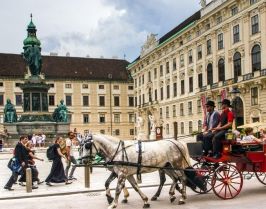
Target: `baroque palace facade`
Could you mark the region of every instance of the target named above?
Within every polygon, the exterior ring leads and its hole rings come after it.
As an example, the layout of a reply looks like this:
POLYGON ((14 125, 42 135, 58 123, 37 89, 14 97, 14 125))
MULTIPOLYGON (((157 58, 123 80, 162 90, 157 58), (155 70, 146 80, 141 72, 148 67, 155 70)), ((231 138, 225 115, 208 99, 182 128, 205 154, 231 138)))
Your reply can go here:
POLYGON ((156 121, 156 125, 164 138, 188 135, 196 131, 201 131, 204 115, 204 103, 210 99, 215 101, 217 109, 221 111, 221 102, 223 98, 233 99, 233 107, 237 120, 237 125, 257 121, 266 122, 266 116, 266 71, 266 59, 262 59, 266 54, 266 0, 213 0, 206 5, 206 1, 201 1, 202 5, 201 9, 158 40, 154 34, 149 35, 146 42, 143 46, 140 56, 128 66, 134 81, 136 114, 144 119, 145 132, 149 133, 150 126, 148 116, 153 115, 156 121), (233 89, 238 89, 241 93, 236 97, 232 98, 230 93, 233 89))

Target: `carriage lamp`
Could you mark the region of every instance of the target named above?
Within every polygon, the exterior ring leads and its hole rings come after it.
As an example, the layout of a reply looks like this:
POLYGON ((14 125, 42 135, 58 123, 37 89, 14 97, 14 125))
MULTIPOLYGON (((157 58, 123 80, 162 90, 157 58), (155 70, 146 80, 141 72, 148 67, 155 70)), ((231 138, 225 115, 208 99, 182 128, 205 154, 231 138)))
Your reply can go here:
POLYGON ((233 87, 232 91, 230 93, 232 97, 232 103, 234 112, 235 120, 235 129, 237 129, 238 124, 237 111, 236 109, 238 104, 236 103, 238 102, 237 97, 239 97, 241 92, 240 91, 237 87, 233 87))

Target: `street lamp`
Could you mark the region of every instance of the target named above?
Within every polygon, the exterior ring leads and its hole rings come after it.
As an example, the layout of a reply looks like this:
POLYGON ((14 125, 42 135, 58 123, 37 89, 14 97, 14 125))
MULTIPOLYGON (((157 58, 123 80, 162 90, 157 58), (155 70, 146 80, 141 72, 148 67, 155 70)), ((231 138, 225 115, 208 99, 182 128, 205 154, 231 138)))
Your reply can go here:
POLYGON ((238 98, 239 97, 241 92, 240 91, 237 87, 233 87, 232 91, 230 93, 232 97, 232 103, 235 116, 235 128, 237 129, 238 122, 237 119, 238 119, 237 116, 237 109, 236 111, 238 98))

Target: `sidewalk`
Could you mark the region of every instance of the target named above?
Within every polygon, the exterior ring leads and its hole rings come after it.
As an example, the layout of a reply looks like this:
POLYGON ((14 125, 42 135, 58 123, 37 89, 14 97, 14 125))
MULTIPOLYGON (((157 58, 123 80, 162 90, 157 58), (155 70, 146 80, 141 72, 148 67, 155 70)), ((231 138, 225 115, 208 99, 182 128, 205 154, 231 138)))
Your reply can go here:
MULTIPOLYGON (((6 167, 8 160, 11 156, 12 150, 6 149, 0 156, 0 164, 2 169, 0 171, 1 178, 0 181, 0 200, 7 199, 14 199, 23 198, 38 197, 47 196, 62 195, 79 193, 96 192, 100 192, 105 191, 104 183, 109 176, 111 172, 103 168, 93 168, 93 172, 90 177, 91 179, 90 184, 90 188, 85 188, 84 177, 84 167, 77 167, 74 176, 78 179, 73 181, 73 183, 69 185, 61 184, 56 184, 53 186, 48 186, 44 183, 40 185, 38 185, 39 189, 35 189, 30 193, 26 193, 26 188, 21 186, 17 184, 13 185, 14 191, 10 191, 3 189, 4 186, 11 174, 11 171, 6 167)), ((36 161, 37 167, 40 173, 39 176, 41 180, 45 180, 50 170, 51 166, 51 162, 48 161, 45 155, 46 155, 45 149, 38 149, 36 155, 44 159, 44 162, 36 161)), ((153 186, 157 186, 159 183, 159 176, 157 171, 153 173, 145 174, 142 175, 142 184, 139 184, 140 187, 153 186)), ((110 186, 110 188, 114 189, 116 185, 117 180, 114 180, 110 186)), ((171 183, 171 179, 167 177, 166 185, 167 184, 171 183)), ((131 187, 127 181, 126 186, 131 187)), ((157 188, 153 190, 155 192, 157 188)))

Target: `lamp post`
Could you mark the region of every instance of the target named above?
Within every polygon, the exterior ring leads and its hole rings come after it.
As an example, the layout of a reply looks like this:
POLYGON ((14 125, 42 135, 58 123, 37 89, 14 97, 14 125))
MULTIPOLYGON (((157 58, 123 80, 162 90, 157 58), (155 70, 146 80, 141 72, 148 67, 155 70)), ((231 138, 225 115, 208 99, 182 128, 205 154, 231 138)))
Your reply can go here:
POLYGON ((237 118, 238 120, 237 115, 237 109, 236 111, 237 105, 237 97, 239 97, 241 92, 240 91, 237 87, 233 87, 232 91, 230 93, 232 97, 232 103, 235 116, 235 127, 237 130, 238 123, 237 118))

